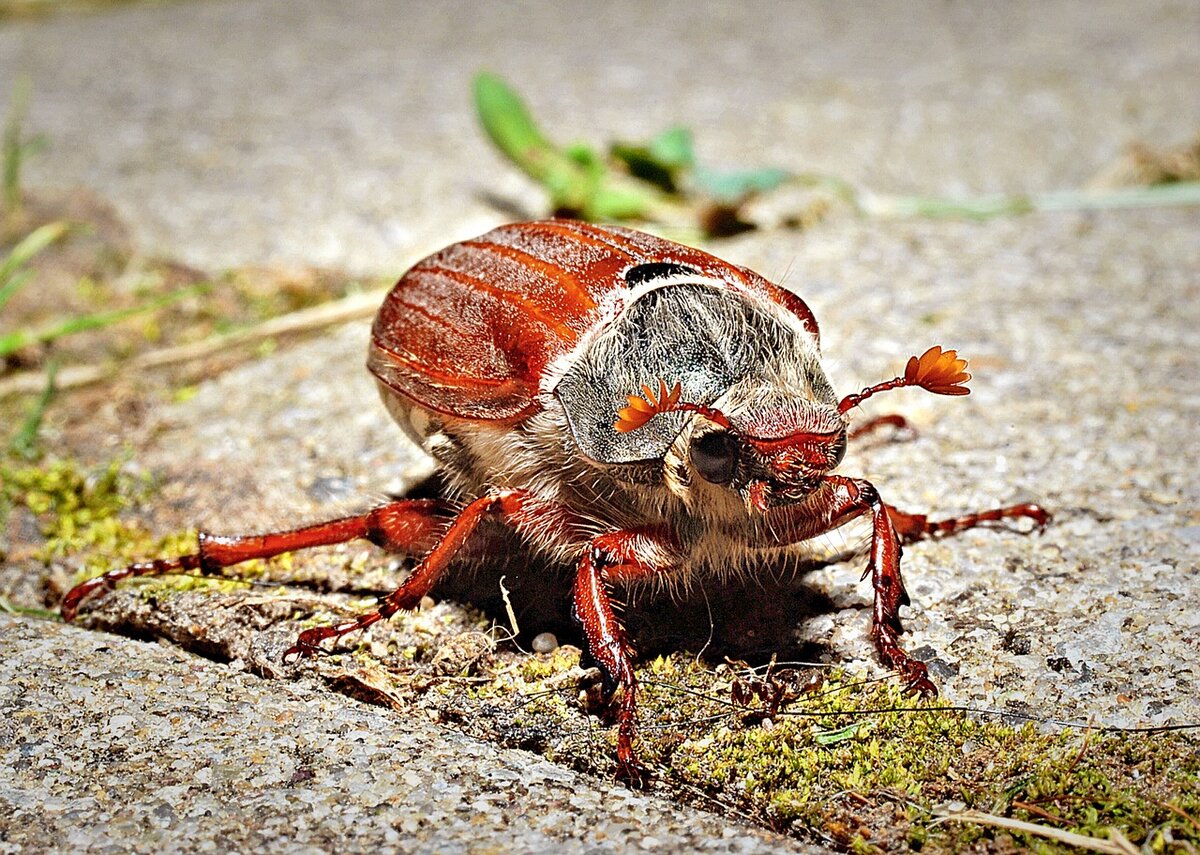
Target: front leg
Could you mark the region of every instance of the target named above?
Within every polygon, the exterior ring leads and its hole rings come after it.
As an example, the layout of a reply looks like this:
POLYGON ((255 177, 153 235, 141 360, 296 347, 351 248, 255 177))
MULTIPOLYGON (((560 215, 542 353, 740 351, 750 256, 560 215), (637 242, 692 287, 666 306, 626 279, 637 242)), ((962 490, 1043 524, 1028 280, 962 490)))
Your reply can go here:
POLYGON ((869 513, 872 521, 872 535, 865 577, 870 575, 874 592, 873 618, 871 636, 880 657, 885 664, 899 672, 908 689, 928 695, 937 694, 936 686, 929 680, 925 664, 911 657, 899 644, 899 635, 902 630, 898 608, 909 603, 900 571, 901 546, 887 508, 873 485, 864 480, 831 475, 824 478, 822 486, 810 501, 772 511, 771 527, 778 545, 785 545, 809 539, 834 529, 854 518, 869 513))
POLYGON ((617 743, 618 774, 636 787, 644 786, 647 779, 646 771, 637 760, 633 747, 636 731, 637 680, 632 664, 636 655, 613 609, 608 584, 669 572, 678 560, 678 548, 673 538, 665 529, 649 528, 638 530, 623 530, 596 537, 580 560, 573 589, 573 613, 585 635, 588 653, 603 672, 605 693, 611 695, 620 689, 617 743))
POLYGON ((987 523, 999 522, 1008 519, 1028 518, 1032 521, 1033 527, 1025 530, 1032 532, 1042 532, 1050 520, 1050 514, 1042 506, 1032 503, 1023 503, 940 520, 929 520, 927 515, 904 512, 890 505, 885 506, 894 528, 903 543, 911 543, 923 539, 951 535, 987 523))

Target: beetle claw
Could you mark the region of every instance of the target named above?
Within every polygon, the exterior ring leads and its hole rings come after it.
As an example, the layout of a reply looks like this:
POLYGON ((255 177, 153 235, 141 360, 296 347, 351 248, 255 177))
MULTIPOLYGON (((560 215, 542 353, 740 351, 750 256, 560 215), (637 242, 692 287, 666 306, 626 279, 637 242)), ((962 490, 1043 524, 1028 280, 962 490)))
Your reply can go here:
POLYGON ((633 789, 646 789, 651 783, 653 776, 647 767, 633 757, 618 758, 616 774, 617 779, 625 783, 633 789))
POLYGON ((347 631, 347 623, 336 626, 320 626, 307 629, 300 633, 295 643, 283 655, 283 661, 288 662, 293 662, 327 652, 319 645, 326 639, 339 637, 347 631))
POLYGON ((905 684, 904 690, 906 694, 917 695, 926 699, 938 697, 938 690, 936 686, 928 677, 928 671, 925 663, 915 660, 911 660, 899 669, 905 684))
POLYGON ((285 651, 282 657, 283 661, 287 664, 292 664, 306 658, 311 657, 324 652, 321 648, 315 645, 299 639, 295 644, 285 651))

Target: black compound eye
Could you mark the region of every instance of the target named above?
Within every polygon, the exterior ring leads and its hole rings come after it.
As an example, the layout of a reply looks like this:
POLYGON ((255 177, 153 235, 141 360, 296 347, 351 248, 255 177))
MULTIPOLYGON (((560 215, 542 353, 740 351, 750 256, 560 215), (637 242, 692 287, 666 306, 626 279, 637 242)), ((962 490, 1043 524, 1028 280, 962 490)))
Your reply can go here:
POLYGON ((692 443, 690 451, 690 461, 702 478, 712 483, 725 484, 731 480, 737 467, 739 451, 737 440, 729 433, 724 431, 715 431, 704 434, 692 443))

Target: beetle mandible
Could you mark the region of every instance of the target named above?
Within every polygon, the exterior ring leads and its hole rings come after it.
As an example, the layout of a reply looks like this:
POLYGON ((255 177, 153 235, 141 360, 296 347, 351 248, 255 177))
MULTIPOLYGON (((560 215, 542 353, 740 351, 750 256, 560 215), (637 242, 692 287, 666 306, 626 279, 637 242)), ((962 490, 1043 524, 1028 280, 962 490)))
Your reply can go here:
POLYGON ((388 294, 373 324, 368 362, 385 404, 400 426, 437 461, 451 494, 445 499, 398 499, 360 515, 255 537, 201 534, 195 554, 134 564, 82 583, 66 594, 61 612, 70 621, 84 599, 128 577, 190 571, 211 573, 243 561, 361 537, 386 549, 421 557, 408 579, 373 609, 347 622, 304 630, 285 656, 311 656, 322 644, 418 605, 485 517, 507 523, 533 551, 574 568, 573 611, 610 697, 619 689, 617 755, 619 772, 636 783, 645 775, 635 755, 637 686, 631 646, 611 604, 612 587, 641 582, 673 584, 761 564, 764 555, 784 561, 807 541, 862 515, 872 524, 866 571, 875 592, 871 637, 881 660, 915 692, 936 693, 925 666, 900 647, 899 607, 909 602, 900 573, 901 543, 1021 516, 1043 527, 1049 515, 1037 505, 1023 503, 937 522, 887 505, 869 482, 832 473, 846 451, 850 410, 872 394, 909 385, 946 395, 967 394, 965 360, 936 346, 909 360, 903 375, 838 400, 821 366, 818 322, 802 299, 757 274, 698 250, 629 229, 564 220, 510 224, 439 251, 410 269, 388 294))

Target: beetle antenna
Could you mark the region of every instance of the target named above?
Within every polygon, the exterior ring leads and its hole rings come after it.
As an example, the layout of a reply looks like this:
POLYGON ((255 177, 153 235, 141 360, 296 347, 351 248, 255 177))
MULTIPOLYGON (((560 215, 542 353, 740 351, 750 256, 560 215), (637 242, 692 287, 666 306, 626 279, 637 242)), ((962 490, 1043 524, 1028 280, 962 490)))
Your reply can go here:
POLYGON ((660 379, 657 393, 649 384, 642 384, 641 389, 642 395, 627 395, 628 406, 618 410, 614 429, 619 432, 626 433, 643 426, 656 416, 664 413, 685 411, 698 413, 726 429, 731 429, 731 422, 724 414, 715 408, 680 400, 682 389, 678 382, 669 390, 664 380, 660 379))
POLYGON ((843 414, 875 394, 897 388, 917 386, 935 394, 956 396, 969 394, 970 390, 964 385, 972 376, 963 370, 967 364, 967 360, 958 357, 956 350, 944 350, 936 344, 919 357, 913 356, 908 359, 904 375, 864 389, 858 393, 845 397, 838 406, 838 412, 843 414))

